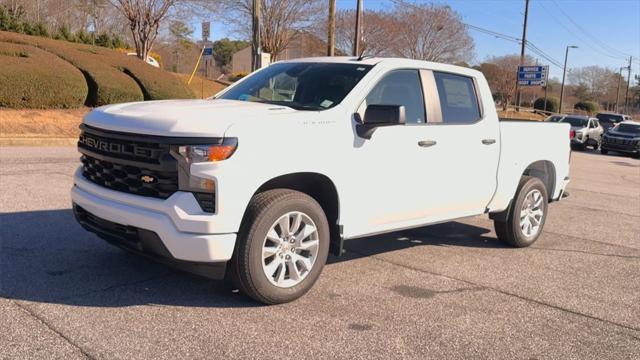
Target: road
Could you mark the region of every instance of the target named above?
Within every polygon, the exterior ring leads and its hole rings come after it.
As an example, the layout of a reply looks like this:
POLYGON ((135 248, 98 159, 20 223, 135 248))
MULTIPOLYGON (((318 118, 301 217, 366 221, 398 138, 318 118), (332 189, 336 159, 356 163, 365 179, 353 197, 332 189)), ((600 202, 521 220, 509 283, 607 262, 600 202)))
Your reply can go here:
POLYGON ((251 301, 224 284, 181 273, 114 248, 79 228, 72 216, 68 191, 79 159, 73 148, 0 148, 1 221, 0 284, 0 358, 94 359, 185 358, 305 358, 384 359, 397 358, 572 359, 640 359, 640 160, 589 152, 572 154, 570 198, 552 205, 544 233, 530 249, 507 248, 497 241, 490 222, 485 216, 347 242, 347 257, 332 258, 314 288, 300 300, 286 305, 263 306, 251 301))

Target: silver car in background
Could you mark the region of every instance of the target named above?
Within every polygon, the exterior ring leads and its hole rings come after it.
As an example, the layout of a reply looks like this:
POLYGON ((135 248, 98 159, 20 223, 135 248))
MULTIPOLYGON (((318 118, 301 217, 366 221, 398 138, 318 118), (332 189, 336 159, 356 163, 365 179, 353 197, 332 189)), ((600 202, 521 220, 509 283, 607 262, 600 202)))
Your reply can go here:
POLYGON ((575 131, 575 136, 572 138, 571 143, 572 148, 577 149, 584 149, 588 146, 591 146, 595 150, 599 149, 602 141, 602 137, 604 130, 599 123, 598 119, 580 115, 569 115, 560 120, 560 122, 565 122, 570 124, 573 131, 575 131))

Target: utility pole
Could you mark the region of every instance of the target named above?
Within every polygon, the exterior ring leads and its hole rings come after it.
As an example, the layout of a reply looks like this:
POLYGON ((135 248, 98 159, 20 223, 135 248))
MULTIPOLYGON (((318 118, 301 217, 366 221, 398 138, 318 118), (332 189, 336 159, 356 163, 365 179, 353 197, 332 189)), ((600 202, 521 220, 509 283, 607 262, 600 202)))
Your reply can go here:
POLYGON ((615 110, 617 113, 619 110, 619 106, 618 108, 620 91, 622 76, 622 70, 627 68, 625 67, 620 67, 619 72, 618 82, 616 95, 615 110))
MULTIPOLYGON (((521 47, 520 62, 520 66, 524 65, 525 53, 527 24, 528 16, 529 0, 525 0, 525 7, 524 20, 522 40, 521 47)), ((518 79, 516 79, 516 110, 518 111, 520 110, 521 94, 521 90, 518 84, 518 79)))
POLYGON ((629 60, 628 71, 627 88, 625 94, 625 104, 624 108, 625 110, 625 114, 629 114, 628 107, 628 96, 630 85, 630 79, 632 62, 632 58, 630 55, 629 60))
POLYGON ((261 61, 261 39, 260 32, 261 0, 253 0, 252 15, 252 58, 251 67, 252 71, 259 69, 261 61))
POLYGON ((562 80, 560 96, 559 105, 559 113, 563 113, 563 103, 564 89, 566 73, 567 65, 568 52, 570 48, 577 48, 577 46, 573 45, 568 45, 566 48, 564 63, 563 72, 563 76, 562 80))
POLYGON ((329 56, 335 56, 335 12, 336 0, 329 0, 329 14, 328 23, 327 54, 329 56))
POLYGON ((357 0, 356 16, 355 27, 355 33, 353 47, 353 56, 359 56, 360 54, 361 27, 362 5, 362 0, 357 0))

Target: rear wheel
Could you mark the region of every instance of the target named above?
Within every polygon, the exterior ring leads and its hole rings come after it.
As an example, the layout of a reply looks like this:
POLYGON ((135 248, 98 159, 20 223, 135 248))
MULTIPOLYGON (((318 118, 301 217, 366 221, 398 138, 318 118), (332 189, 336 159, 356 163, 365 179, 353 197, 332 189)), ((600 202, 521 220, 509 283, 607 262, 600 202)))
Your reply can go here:
POLYGON ((494 220, 494 225, 498 238, 502 241, 516 247, 526 247, 531 245, 537 240, 541 233, 545 223, 547 214, 548 197, 546 188, 544 184, 540 179, 529 176, 523 176, 519 184, 517 192, 507 216, 506 221, 502 220, 494 220))
POLYGON ((319 276, 328 256, 329 242, 329 226, 322 208, 314 199, 301 192, 284 189, 276 189, 257 194, 251 201, 240 232, 235 253, 231 263, 234 280, 241 291, 255 300, 268 304, 274 304, 292 301, 304 295, 313 285, 319 276))
POLYGON ((600 150, 601 154, 605 154, 604 155, 608 154, 609 151, 607 149, 600 147, 600 150))

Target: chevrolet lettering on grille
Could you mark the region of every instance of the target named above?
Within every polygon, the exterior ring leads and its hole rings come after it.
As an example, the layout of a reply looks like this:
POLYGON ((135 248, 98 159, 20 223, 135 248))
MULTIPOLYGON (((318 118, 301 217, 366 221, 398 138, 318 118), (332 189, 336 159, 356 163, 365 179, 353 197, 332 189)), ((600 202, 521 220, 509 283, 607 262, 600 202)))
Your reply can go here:
POLYGON ((115 142, 111 142, 91 137, 84 134, 81 134, 79 138, 79 142, 87 147, 103 152, 114 154, 130 155, 134 156, 149 157, 152 153, 152 149, 141 147, 134 144, 124 144, 115 142))

